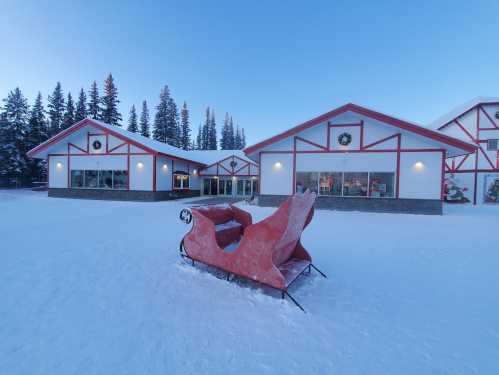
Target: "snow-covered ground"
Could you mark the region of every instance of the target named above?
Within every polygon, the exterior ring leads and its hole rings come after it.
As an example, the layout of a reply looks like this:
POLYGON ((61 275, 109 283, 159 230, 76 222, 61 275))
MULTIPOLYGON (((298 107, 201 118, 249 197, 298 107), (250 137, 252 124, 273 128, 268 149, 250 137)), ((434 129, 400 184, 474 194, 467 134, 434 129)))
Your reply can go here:
MULTIPOLYGON (((306 315, 288 301, 283 301, 245 282, 228 283, 212 273, 185 265, 179 258, 177 250, 179 240, 188 227, 177 219, 182 202, 139 203, 56 199, 47 198, 45 193, 0 191, 0 374, 226 374, 498 374, 499 363, 499 207, 447 207, 443 217, 318 211, 302 239, 316 263, 330 278, 304 277, 292 292, 308 311, 306 315)), ((272 209, 247 206, 257 221, 271 213, 272 209)))

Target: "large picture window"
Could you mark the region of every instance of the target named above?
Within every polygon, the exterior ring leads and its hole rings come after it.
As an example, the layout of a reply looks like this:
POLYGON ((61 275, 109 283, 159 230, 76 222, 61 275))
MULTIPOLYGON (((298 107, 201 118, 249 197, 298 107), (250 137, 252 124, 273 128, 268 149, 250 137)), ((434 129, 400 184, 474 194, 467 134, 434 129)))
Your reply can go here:
POLYGON ((303 192, 308 189, 313 192, 317 192, 319 196, 360 197, 383 198, 394 198, 394 193, 395 173, 391 172, 296 172, 296 192, 303 192))
POLYGON ((118 171, 106 170, 102 171, 94 170, 71 170, 71 188, 103 189, 127 189, 127 178, 128 174, 127 171, 118 171))

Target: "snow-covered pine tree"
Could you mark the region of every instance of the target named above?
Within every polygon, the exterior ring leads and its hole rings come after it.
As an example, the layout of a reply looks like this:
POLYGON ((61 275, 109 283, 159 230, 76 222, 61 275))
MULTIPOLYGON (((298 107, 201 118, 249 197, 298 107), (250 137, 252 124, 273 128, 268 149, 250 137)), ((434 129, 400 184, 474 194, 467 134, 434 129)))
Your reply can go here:
POLYGON ((171 96, 170 96, 167 102, 166 130, 167 143, 171 145, 176 147, 180 147, 180 135, 179 116, 177 106, 175 102, 171 96))
POLYGON ((66 102, 66 108, 64 113, 63 120, 62 129, 66 129, 73 125, 76 121, 75 120, 75 108, 71 93, 69 91, 68 94, 66 102))
POLYGON ((221 150, 228 150, 230 146, 230 142, 228 138, 229 126, 230 120, 228 112, 227 111, 224 118, 224 122, 221 133, 220 146, 221 150))
POLYGON ((168 119, 169 111, 169 102, 170 96, 169 89, 166 84, 162 89, 159 97, 160 99, 159 103, 156 107, 156 112, 154 121, 153 138, 158 141, 162 142, 167 143, 168 139, 167 134, 168 119))
POLYGON ((234 144, 234 130, 233 119, 231 115, 230 118, 228 129, 228 136, 227 134, 228 142, 228 149, 232 149, 231 150, 235 149, 234 144))
POLYGON ((26 152, 28 151, 25 139, 29 129, 29 107, 26 99, 19 88, 17 88, 10 92, 5 100, 4 113, 2 113, 2 125, 0 129, 0 177, 9 184, 14 183, 17 187, 29 181, 29 177, 27 174, 27 161, 26 152))
POLYGON ((115 85, 113 76, 110 72, 104 83, 104 94, 101 99, 102 107, 102 111, 101 120, 106 123, 117 126, 121 126, 122 117, 118 110, 118 105, 120 102, 118 98, 118 91, 115 85))
POLYGON ((91 88, 88 95, 89 97, 88 107, 87 114, 90 118, 97 120, 101 119, 101 107, 100 105, 101 101, 99 96, 98 87, 96 81, 93 81, 91 88))
POLYGON ((201 123, 198 128, 198 133, 196 137, 196 145, 195 149, 200 150, 202 149, 202 130, 201 123))
POLYGON ((142 109, 140 119, 140 134, 145 137, 150 137, 149 113, 149 112, 146 100, 144 100, 142 104, 142 109))
MULTIPOLYGON (((25 139, 26 149, 29 150, 37 146, 48 139, 47 128, 47 123, 44 110, 41 93, 39 92, 31 109, 29 117, 29 129, 25 139)), ((42 159, 28 159, 28 171, 27 173, 30 177, 32 181, 41 181, 45 179, 46 173, 46 162, 42 159)))
POLYGON ((243 127, 241 130, 241 149, 244 149, 246 146, 246 139, 244 129, 243 127))
POLYGON ((241 149, 242 140, 241 137, 241 133, 238 125, 236 128, 236 133, 234 139, 234 149, 238 150, 241 149))
POLYGON ((87 114, 87 110, 86 105, 87 105, 86 100, 86 96, 85 91, 81 88, 76 106, 75 117, 75 122, 78 122, 86 118, 87 114))
POLYGON ((190 134, 191 132, 189 120, 189 113, 186 102, 184 100, 183 106, 181 112, 181 147, 185 150, 191 149, 192 148, 191 141, 191 136, 190 134))
POLYGON ((211 125, 210 118, 210 109, 208 106, 205 113, 205 119, 202 127, 201 136, 201 145, 200 149, 205 150, 209 149, 208 148, 209 143, 210 123, 211 125))
POLYGON ((216 150, 217 148, 217 134, 216 129, 215 114, 213 110, 212 110, 209 124, 208 143, 208 149, 212 150, 216 150))
POLYGON ((137 133, 139 131, 138 126, 137 115, 135 107, 135 105, 132 105, 129 117, 127 130, 131 132, 137 133))
POLYGON ((57 83, 52 95, 49 94, 47 108, 48 106, 49 130, 49 136, 52 136, 56 134, 61 130, 63 125, 65 104, 64 101, 64 97, 62 89, 60 82, 57 83))

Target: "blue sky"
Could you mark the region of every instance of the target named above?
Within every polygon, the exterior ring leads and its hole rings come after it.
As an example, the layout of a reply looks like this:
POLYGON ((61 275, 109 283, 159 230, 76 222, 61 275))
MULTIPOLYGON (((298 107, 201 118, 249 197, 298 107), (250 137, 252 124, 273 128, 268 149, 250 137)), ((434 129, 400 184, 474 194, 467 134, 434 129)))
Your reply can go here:
POLYGON ((92 80, 96 79, 101 87, 108 72, 113 72, 122 102, 120 108, 126 121, 131 104, 138 106, 144 98, 154 107, 162 84, 168 84, 178 105, 187 100, 194 129, 200 123, 206 106, 214 107, 219 126, 226 111, 232 114, 236 123, 245 128, 250 145, 347 102, 353 102, 424 124, 429 122, 455 106, 476 96, 499 96, 499 2, 432 2, 370 1, 279 2, 275 1, 246 2, 230 1, 199 2, 183 1, 167 2, 83 1, 60 2, 7 0, 2 2, 0 17, 1 52, 0 57, 0 96, 5 97, 8 91, 19 85, 31 101, 39 89, 46 98, 58 81, 75 96, 82 85, 87 91, 92 80))

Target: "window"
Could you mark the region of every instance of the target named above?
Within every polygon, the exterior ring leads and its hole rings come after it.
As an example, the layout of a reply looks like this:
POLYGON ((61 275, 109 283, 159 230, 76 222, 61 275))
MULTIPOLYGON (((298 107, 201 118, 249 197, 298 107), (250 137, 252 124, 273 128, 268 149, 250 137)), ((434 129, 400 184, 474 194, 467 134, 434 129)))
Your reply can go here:
POLYGON ((302 193, 308 189, 313 192, 318 192, 318 172, 298 172, 296 175, 296 192, 302 193))
POLYGON ((219 183, 219 190, 218 194, 221 195, 225 195, 225 181, 223 180, 222 179, 219 183))
POLYGON ((99 171, 99 187, 105 189, 112 189, 113 187, 113 180, 112 176, 113 172, 111 171, 99 171))
POLYGON ((71 170, 71 187, 77 188, 81 188, 84 186, 83 179, 84 181, 83 175, 83 171, 79 170, 71 170))
POLYGON ((128 174, 127 171, 113 171, 113 188, 116 189, 126 189, 127 187, 127 182, 128 184, 127 178, 128 174))
POLYGON ((360 197, 385 198, 394 198, 394 190, 395 172, 298 172, 296 175, 296 192, 303 192, 307 189, 314 192, 318 192, 318 196, 360 197))
POLYGON ((253 194, 259 193, 258 192, 258 183, 257 179, 252 178, 254 179, 252 179, 252 184, 253 194))
POLYGON ((71 170, 71 188, 79 188, 102 189, 127 189, 127 178, 128 174, 127 171, 115 171, 109 170, 105 171, 91 170, 71 170))
POLYGON ((84 173, 84 187, 89 188, 97 188, 98 186, 98 171, 94 170, 85 170, 84 173))
POLYGON ((183 174, 174 174, 174 189, 189 189, 189 175, 183 174))
POLYGON ((367 196, 368 172, 345 172, 344 175, 343 192, 343 196, 367 196))
POLYGON ((498 147, 499 145, 499 140, 497 139, 491 139, 487 140, 487 150, 491 151, 495 151, 499 149, 498 147))
POLYGON ((322 195, 341 196, 342 192, 343 174, 335 172, 331 173, 325 172, 327 173, 320 173, 319 184, 319 194, 322 195))
POLYGON ((394 173, 380 172, 370 172, 369 177, 370 184, 369 191, 370 197, 376 198, 385 197, 394 197, 394 173))

